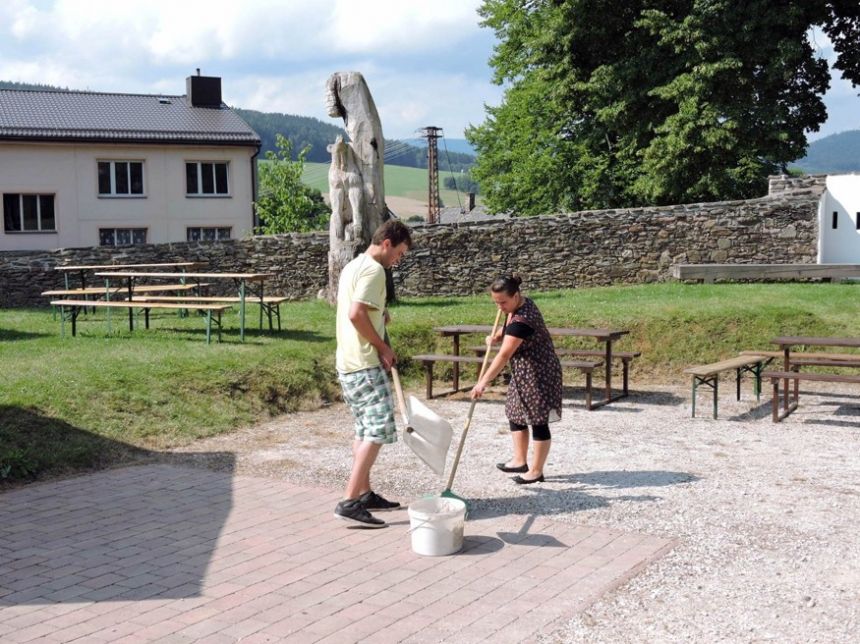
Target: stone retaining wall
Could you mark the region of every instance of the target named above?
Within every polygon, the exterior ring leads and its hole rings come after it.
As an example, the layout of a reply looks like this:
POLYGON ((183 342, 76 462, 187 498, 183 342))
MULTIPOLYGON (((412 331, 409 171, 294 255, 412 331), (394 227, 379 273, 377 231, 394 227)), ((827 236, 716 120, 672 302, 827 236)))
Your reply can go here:
MULTIPOLYGON (((414 232, 415 247, 394 274, 400 295, 453 295, 480 292, 501 272, 519 272, 529 290, 645 282, 668 279, 668 267, 674 263, 816 263, 818 233, 817 210, 825 176, 806 177, 771 177, 769 196, 758 199, 645 208, 592 211, 490 222, 416 226, 414 232)), ((175 243, 114 249, 92 248, 0 253, 0 306, 46 305, 40 291, 63 287, 63 276, 53 269, 59 265, 193 261, 207 262, 210 270, 220 272, 271 272, 275 276, 267 285, 267 292, 287 295, 293 299, 314 298, 327 284, 328 235, 323 233, 264 236, 226 242, 175 243)), ((213 284, 214 293, 228 293, 232 285, 225 283, 213 284)))

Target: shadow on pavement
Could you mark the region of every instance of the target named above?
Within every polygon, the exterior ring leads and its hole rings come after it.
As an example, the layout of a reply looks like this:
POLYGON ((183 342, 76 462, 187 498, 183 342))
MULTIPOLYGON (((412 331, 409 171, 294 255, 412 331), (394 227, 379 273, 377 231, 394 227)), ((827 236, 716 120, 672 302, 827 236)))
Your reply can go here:
MULTIPOLYGON (((121 600, 190 598, 200 596, 204 577, 233 504, 233 471, 219 472, 151 464, 147 466, 110 469, 79 476, 7 489, 0 496, 0 606, 97 602, 121 600)), ((67 450, 68 462, 78 468, 99 467, 101 460, 149 461, 158 454, 102 437, 77 427, 18 407, 0 405, 0 465, 39 470, 39 444, 61 445, 67 450)), ((235 458, 233 454, 201 454, 225 462, 235 458)))

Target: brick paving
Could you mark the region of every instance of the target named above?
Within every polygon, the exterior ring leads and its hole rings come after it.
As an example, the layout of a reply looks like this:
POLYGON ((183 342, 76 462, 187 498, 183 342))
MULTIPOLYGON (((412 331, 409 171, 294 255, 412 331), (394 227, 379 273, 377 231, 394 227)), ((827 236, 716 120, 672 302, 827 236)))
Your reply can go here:
POLYGON ((671 540, 555 521, 539 516, 469 517, 463 551, 455 556, 424 558, 412 553, 407 510, 384 514, 391 526, 381 530, 348 529, 331 515, 340 493, 268 479, 164 465, 144 465, 30 486, 0 494, 0 641, 5 642, 265 642, 437 642, 521 642, 552 631, 671 548, 671 540))

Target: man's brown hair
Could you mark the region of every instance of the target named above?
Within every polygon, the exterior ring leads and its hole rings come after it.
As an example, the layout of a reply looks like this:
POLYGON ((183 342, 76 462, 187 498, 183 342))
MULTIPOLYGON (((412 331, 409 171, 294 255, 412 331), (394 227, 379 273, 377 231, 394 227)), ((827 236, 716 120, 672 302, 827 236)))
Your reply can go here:
POLYGON ((377 228, 372 237, 371 241, 373 245, 381 245, 384 240, 388 239, 392 246, 396 246, 404 242, 410 250, 412 246, 411 230, 400 220, 390 219, 377 228))

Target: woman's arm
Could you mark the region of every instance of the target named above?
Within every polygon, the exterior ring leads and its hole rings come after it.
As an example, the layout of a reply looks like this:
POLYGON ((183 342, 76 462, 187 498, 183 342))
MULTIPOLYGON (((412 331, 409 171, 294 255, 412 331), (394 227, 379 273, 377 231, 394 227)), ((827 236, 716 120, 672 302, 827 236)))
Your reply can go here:
POLYGON ((523 340, 514 336, 506 335, 503 340, 499 351, 488 368, 479 381, 474 387, 471 393, 471 398, 476 399, 482 396, 486 388, 499 374, 519 347, 523 340))

